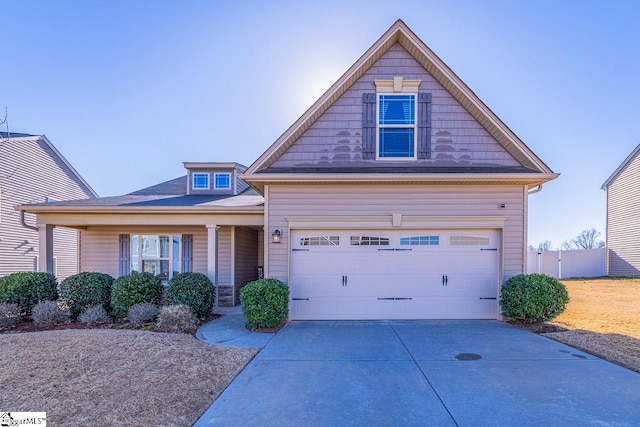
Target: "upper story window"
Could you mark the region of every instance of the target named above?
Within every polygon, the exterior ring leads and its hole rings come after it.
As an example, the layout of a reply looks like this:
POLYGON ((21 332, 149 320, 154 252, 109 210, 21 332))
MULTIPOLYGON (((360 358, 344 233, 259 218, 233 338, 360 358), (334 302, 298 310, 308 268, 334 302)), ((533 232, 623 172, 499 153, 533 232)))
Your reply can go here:
POLYGON ((417 134, 416 123, 416 94, 378 94, 378 158, 409 159, 416 159, 417 134))
POLYGON ((216 173, 214 176, 214 188, 217 189, 227 189, 231 188, 231 174, 229 173, 216 173))
POLYGON ((193 189, 198 190, 198 189, 203 190, 209 189, 210 186, 209 181, 209 173, 193 173, 192 178, 193 179, 192 186, 193 189))

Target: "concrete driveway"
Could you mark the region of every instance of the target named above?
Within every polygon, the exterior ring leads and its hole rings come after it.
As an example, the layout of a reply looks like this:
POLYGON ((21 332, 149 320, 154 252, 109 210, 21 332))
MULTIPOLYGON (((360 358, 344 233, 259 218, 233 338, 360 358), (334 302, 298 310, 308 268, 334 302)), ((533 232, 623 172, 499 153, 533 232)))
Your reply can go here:
POLYGON ((256 357, 197 422, 196 426, 527 426, 588 426, 640 426, 640 375, 562 344, 498 321, 325 321, 321 322, 290 322, 268 342, 256 357))

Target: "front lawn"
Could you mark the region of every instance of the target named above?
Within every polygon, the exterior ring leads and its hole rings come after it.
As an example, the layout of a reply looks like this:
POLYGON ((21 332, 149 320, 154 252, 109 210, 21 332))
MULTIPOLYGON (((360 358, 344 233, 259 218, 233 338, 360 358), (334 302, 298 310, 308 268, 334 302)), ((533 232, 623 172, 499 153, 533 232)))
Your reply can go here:
POLYGON ((134 330, 86 329, 23 333, 0 333, 0 383, 4 392, 0 395, 0 409, 7 411, 31 411, 46 412, 49 425, 62 426, 98 426, 121 425, 170 426, 191 426, 256 354, 255 350, 212 346, 198 341, 193 336, 185 334, 159 333, 134 330))
POLYGON ((598 279, 580 279, 562 280, 568 291, 571 300, 566 311, 555 319, 552 323, 569 330, 562 332, 552 332, 544 335, 638 372, 640 372, 640 279, 596 278, 598 279))

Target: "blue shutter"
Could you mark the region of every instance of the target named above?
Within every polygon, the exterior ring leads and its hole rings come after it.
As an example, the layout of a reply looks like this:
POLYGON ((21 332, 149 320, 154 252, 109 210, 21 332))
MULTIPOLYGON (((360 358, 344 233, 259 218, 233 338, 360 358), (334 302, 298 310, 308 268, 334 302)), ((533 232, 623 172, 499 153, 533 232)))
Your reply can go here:
POLYGON ((193 234, 184 234, 181 236, 182 242, 182 259, 181 272, 192 272, 193 264, 193 234))
POLYGON ((362 99, 363 104, 362 115, 363 128, 362 135, 362 153, 363 159, 375 159, 376 147, 376 93, 364 93, 362 99))
POLYGON ((130 236, 129 234, 119 234, 119 276, 123 276, 130 273, 130 255, 131 251, 130 236))
POLYGON ((431 109, 432 97, 431 93, 418 93, 418 159, 431 159, 431 109))

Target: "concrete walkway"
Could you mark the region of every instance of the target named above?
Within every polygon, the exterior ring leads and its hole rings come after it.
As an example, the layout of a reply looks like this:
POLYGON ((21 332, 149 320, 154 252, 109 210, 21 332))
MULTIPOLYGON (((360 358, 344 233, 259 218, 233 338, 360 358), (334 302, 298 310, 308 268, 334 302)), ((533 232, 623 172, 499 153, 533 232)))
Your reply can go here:
POLYGON ((640 426, 640 375, 562 344, 501 322, 493 321, 448 321, 328 322, 291 322, 269 339, 263 349, 197 422, 196 426, 494 426, 640 426))
POLYGON ((214 345, 234 347, 252 348, 259 349, 263 348, 275 335, 274 333, 262 333, 252 332, 246 329, 245 324, 245 320, 239 305, 234 307, 216 307, 215 312, 222 315, 222 316, 200 327, 196 333, 196 337, 200 340, 214 345))

